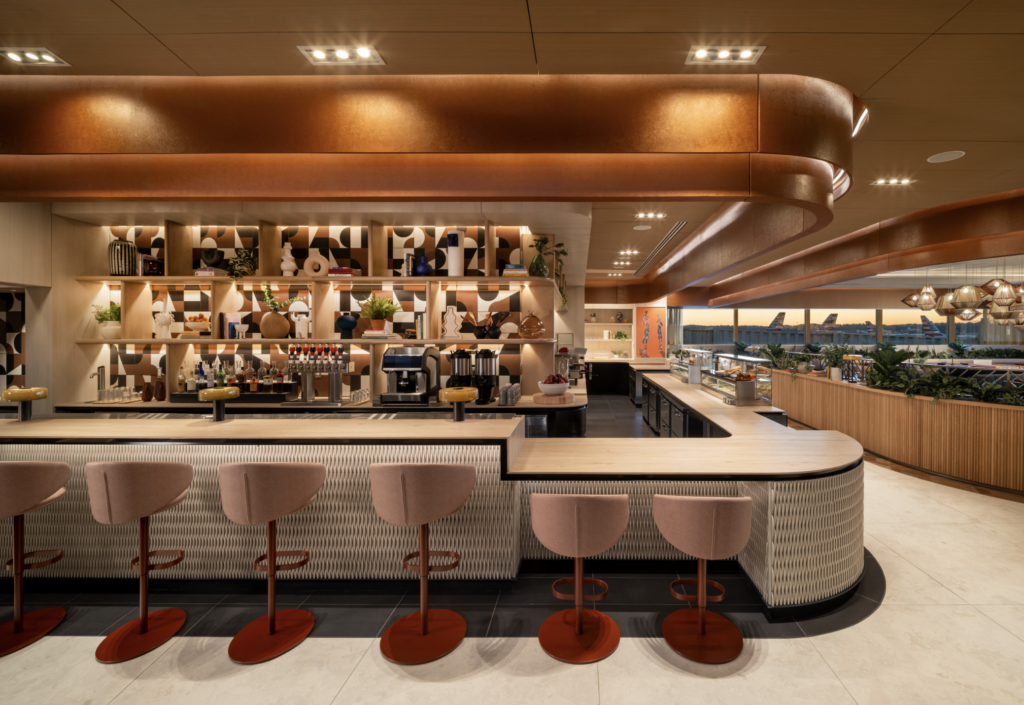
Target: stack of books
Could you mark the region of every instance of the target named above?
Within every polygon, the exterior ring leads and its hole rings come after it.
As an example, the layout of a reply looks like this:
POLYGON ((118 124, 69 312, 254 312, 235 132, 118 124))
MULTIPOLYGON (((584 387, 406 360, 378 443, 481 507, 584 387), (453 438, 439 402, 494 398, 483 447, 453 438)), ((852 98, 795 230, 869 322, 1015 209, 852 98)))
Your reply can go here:
POLYGON ((401 274, 402 277, 410 277, 415 276, 414 267, 415 269, 415 259, 413 253, 407 253, 404 259, 401 274))
POLYGON ((529 276, 528 270, 527 270, 525 265, 521 264, 506 264, 502 272, 502 276, 507 277, 525 277, 529 276))
POLYGON ((209 267, 202 267, 194 270, 194 276, 215 276, 217 272, 215 268, 209 267))
POLYGON ((363 332, 361 336, 364 339, 382 339, 386 340, 390 339, 401 340, 403 337, 396 333, 390 332, 384 330, 378 331, 370 329, 363 332))
POLYGON ((355 270, 350 267, 331 267, 328 271, 328 277, 352 277, 361 274, 361 270, 355 270))

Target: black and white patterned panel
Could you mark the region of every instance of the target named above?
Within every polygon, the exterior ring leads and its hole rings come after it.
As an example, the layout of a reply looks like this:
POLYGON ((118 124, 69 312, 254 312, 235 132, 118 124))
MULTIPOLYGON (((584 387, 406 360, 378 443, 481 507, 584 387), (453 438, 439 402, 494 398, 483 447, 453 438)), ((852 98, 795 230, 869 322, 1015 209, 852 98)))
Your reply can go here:
POLYGON ((1 292, 0 297, 0 331, 2 331, 3 348, 0 352, 0 369, 5 377, 3 389, 14 387, 21 388, 26 387, 25 374, 25 292, 1 292))

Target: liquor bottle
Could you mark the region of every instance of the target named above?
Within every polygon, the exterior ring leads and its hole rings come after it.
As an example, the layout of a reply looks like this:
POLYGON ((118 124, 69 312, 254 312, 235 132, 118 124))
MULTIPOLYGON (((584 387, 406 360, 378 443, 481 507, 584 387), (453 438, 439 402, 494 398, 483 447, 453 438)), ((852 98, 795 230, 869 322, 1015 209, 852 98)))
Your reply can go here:
POLYGON ((179 369, 179 374, 177 380, 177 391, 180 393, 186 391, 186 380, 184 372, 184 368, 183 363, 179 369))
POLYGON ((249 393, 259 393, 259 376, 257 372, 254 368, 250 366, 248 380, 249 378, 249 393))
POLYGON ((270 374, 270 370, 269 366, 265 363, 263 367, 263 375, 261 387, 261 391, 264 393, 272 393, 272 386, 270 374))
POLYGON ((192 393, 197 391, 196 384, 195 368, 193 367, 186 381, 186 392, 192 393))
POLYGON ((223 365, 218 370, 216 382, 216 386, 219 388, 222 388, 226 386, 226 377, 223 365))
POLYGON ((282 370, 278 370, 276 377, 275 384, 275 392, 279 394, 285 394, 284 375, 282 370))

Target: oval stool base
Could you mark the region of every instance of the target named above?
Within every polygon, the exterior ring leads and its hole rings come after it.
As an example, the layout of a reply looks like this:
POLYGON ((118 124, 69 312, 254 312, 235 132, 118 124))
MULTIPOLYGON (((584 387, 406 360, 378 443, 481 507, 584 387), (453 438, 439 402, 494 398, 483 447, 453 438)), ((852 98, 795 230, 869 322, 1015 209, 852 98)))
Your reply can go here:
POLYGON ((21 632, 15 633, 13 620, 0 625, 0 657, 18 650, 34 642, 44 636, 58 626, 66 615, 66 611, 59 607, 51 607, 23 614, 23 628, 21 632))
POLYGON ((269 623, 268 616, 264 615, 250 623, 235 635, 229 646, 228 653, 230 660, 240 664, 252 664, 264 662, 275 658, 296 647, 309 635, 315 625, 315 616, 309 612, 301 609, 287 609, 275 611, 275 634, 269 634, 269 623))
POLYGON ((395 663, 406 665, 422 664, 438 659, 454 650, 463 640, 467 631, 467 624, 462 616, 450 610, 440 609, 429 609, 427 613, 428 617, 428 635, 420 635, 420 615, 419 611, 402 618, 390 626, 381 638, 380 649, 385 658, 395 663))
POLYGON ((705 635, 698 634, 698 608, 676 610, 666 618, 662 626, 662 633, 667 642, 677 653, 693 661, 706 664, 719 664, 731 661, 740 655, 743 645, 743 637, 736 625, 725 617, 710 611, 705 612, 705 635))
POLYGON ((620 642, 620 629, 612 618, 600 612, 587 609, 583 609, 583 634, 576 635, 576 610, 574 608, 561 611, 551 616, 541 625, 538 636, 542 647, 548 655, 563 662, 579 664, 590 663, 604 659, 615 651, 620 642))
POLYGON ((98 662, 110 664, 118 663, 138 657, 164 644, 180 630, 187 619, 187 615, 183 610, 176 608, 167 608, 148 613, 148 628, 145 634, 139 632, 140 620, 136 618, 109 634, 97 648, 95 655, 98 662))

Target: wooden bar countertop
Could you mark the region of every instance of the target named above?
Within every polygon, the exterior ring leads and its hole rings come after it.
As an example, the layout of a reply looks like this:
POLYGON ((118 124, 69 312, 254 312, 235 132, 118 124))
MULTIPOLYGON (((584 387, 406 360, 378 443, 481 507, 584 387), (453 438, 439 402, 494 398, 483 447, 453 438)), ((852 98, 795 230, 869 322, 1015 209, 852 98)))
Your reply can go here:
POLYGON ((509 480, 742 480, 800 479, 824 475, 854 467, 863 460, 863 448, 856 440, 836 431, 794 431, 759 415, 757 411, 779 411, 768 407, 740 407, 728 405, 694 385, 687 384, 667 374, 649 374, 644 379, 730 434, 727 438, 585 438, 527 439, 505 478, 509 480))

